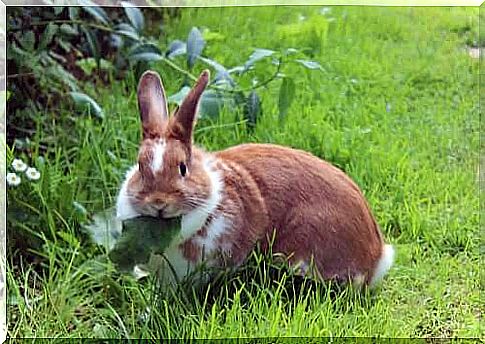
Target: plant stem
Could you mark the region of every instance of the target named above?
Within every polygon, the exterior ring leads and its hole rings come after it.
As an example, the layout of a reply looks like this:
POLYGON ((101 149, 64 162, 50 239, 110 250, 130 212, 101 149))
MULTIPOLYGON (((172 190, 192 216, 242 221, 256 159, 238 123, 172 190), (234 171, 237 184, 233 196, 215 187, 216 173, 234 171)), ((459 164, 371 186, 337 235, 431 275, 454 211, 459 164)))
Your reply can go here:
MULTIPOLYGON (((281 56, 278 61, 278 65, 276 71, 269 78, 258 84, 254 86, 248 88, 242 89, 228 89, 218 86, 212 85, 208 87, 218 90, 225 93, 235 94, 238 93, 251 91, 265 86, 277 78, 278 74, 280 73, 281 67, 283 64, 283 59, 281 56)), ((179 72, 185 75, 194 81, 197 81, 197 77, 180 67, 169 59, 165 57, 162 57, 161 61, 165 62, 168 65, 179 72)))
POLYGON ((281 56, 279 59, 277 68, 273 75, 269 77, 269 78, 262 82, 257 84, 258 85, 245 89, 241 90, 242 92, 251 91, 265 86, 277 78, 278 74, 280 73, 281 67, 283 63, 283 59, 281 56))
POLYGON ((185 75, 194 81, 197 81, 197 77, 192 74, 189 72, 183 69, 166 57, 162 56, 162 61, 164 62, 171 67, 181 73, 185 75))

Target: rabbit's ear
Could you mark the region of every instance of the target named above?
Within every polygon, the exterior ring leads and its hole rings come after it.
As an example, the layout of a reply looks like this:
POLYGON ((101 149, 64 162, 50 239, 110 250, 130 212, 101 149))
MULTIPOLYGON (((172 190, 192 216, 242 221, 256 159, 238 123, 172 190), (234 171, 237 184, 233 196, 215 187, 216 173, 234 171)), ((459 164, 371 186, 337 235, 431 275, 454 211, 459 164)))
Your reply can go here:
POLYGON ((195 124, 198 107, 200 99, 209 81, 210 74, 208 70, 204 70, 199 77, 195 85, 191 90, 175 113, 170 130, 173 137, 188 145, 190 145, 192 141, 192 132, 195 124))
POLYGON ((137 97, 138 95, 138 103, 143 132, 143 139, 150 138, 159 137, 168 120, 168 108, 165 93, 161 79, 157 72, 151 71, 146 71, 141 77, 138 86, 137 97))

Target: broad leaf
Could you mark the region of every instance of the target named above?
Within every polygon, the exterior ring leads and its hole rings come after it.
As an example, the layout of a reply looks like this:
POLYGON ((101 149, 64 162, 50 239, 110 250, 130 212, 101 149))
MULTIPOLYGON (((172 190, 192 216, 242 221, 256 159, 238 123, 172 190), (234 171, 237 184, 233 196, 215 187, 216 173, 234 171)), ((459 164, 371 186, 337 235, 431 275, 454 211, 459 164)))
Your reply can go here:
POLYGON ((142 53, 152 53, 160 55, 162 55, 162 53, 160 49, 156 44, 152 43, 137 43, 130 49, 128 54, 131 55, 142 53))
POLYGON ((295 85, 292 79, 288 77, 284 77, 280 88, 278 104, 279 110, 279 115, 280 121, 284 120, 290 106, 294 99, 295 91, 295 85))
POLYGON ((181 230, 181 217, 170 219, 161 219, 153 217, 140 216, 135 218, 123 221, 121 235, 117 241, 109 254, 109 258, 123 271, 132 272, 136 265, 147 265, 152 254, 162 255, 172 241, 181 230))
POLYGON ((180 106, 182 102, 188 94, 189 93, 191 88, 187 86, 185 86, 176 93, 168 97, 168 99, 167 99, 169 103, 174 103, 180 106))
POLYGON ((143 61, 147 62, 156 61, 163 59, 163 58, 164 57, 159 54, 151 52, 145 52, 143 53, 139 53, 128 56, 131 61, 139 62, 137 61, 143 61))
POLYGON ((190 32, 188 36, 187 43, 187 65, 190 70, 195 63, 196 60, 200 55, 205 45, 205 42, 201 33, 196 27, 193 27, 190 32))
POLYGON ((297 59, 295 61, 301 64, 307 68, 312 69, 318 69, 322 71, 324 70, 323 68, 318 62, 314 61, 305 60, 297 59))
POLYGON ((101 108, 92 98, 87 95, 83 93, 77 92, 70 92, 70 94, 73 99, 76 106, 79 110, 80 111, 87 111, 91 114, 95 115, 95 116, 100 118, 104 118, 104 114, 102 109, 101 108))
POLYGON ((86 37, 90 51, 91 55, 96 59, 97 63, 99 63, 100 57, 100 49, 97 37, 95 32, 92 30, 88 28, 81 28, 84 33, 86 37))
POLYGON ((89 0, 79 0, 79 2, 83 9, 84 10, 94 17, 95 19, 104 24, 108 24, 109 22, 109 18, 103 8, 102 8, 93 2, 89 0))
POLYGON ((245 63, 243 71, 244 72, 248 70, 258 61, 266 57, 273 55, 275 51, 264 49, 255 49, 253 53, 250 56, 247 62, 245 63))
POLYGON ((75 36, 73 35, 78 35, 79 33, 76 27, 65 23, 63 23, 60 27, 60 32, 66 35, 75 36))
POLYGON ((213 60, 203 57, 200 56, 199 59, 209 65, 213 67, 216 71, 216 75, 212 82, 217 85, 224 84, 228 84, 234 87, 235 83, 233 79, 226 68, 217 62, 213 60))
MULTIPOLYGON (((218 116, 222 108, 224 107, 235 108, 235 103, 233 99, 226 96, 220 92, 217 92, 213 90, 206 90, 202 95, 200 102, 198 117, 214 117, 218 116)), ((167 98, 170 103, 174 103, 180 106, 182 102, 190 91, 191 88, 185 85, 180 91, 167 98)))
POLYGON ((111 208, 101 212, 94 215, 91 223, 83 227, 88 231, 91 238, 95 244, 102 246, 107 250, 111 250, 121 235, 122 231, 122 225, 121 221, 117 220, 115 214, 115 209, 111 208))
POLYGON ((206 90, 203 94, 200 102, 199 115, 201 117, 217 117, 222 109, 225 107, 232 108, 236 107, 233 99, 226 96, 223 93, 212 90, 206 90))
POLYGON ((143 29, 144 25, 144 18, 142 13, 140 9, 134 6, 129 2, 125 1, 122 1, 121 3, 128 18, 133 27, 134 27, 140 34, 143 29))
POLYGON ((166 56, 170 59, 172 59, 177 56, 185 54, 187 51, 187 46, 185 42, 179 40, 175 40, 170 43, 170 44, 166 53, 166 56))
POLYGON ((52 40, 58 29, 58 26, 54 24, 50 23, 49 23, 43 33, 40 39, 39 45, 38 46, 38 50, 42 50, 47 47, 47 45, 51 43, 52 40))
POLYGON ((243 66, 238 66, 234 67, 228 70, 229 74, 236 73, 240 75, 241 74, 245 71, 245 67, 243 66))
POLYGON ((260 99, 258 95, 255 91, 252 91, 246 99, 246 103, 244 109, 244 117, 247 121, 247 126, 250 131, 254 130, 258 119, 261 113, 261 104, 260 99))
POLYGON ((134 27, 130 25, 125 23, 120 23, 122 24, 118 24, 115 28, 117 34, 126 37, 135 41, 139 41, 140 39, 138 33, 134 27))
POLYGON ((217 62, 208 58, 206 58, 201 56, 197 57, 202 61, 211 66, 217 71, 226 71, 226 68, 217 62))

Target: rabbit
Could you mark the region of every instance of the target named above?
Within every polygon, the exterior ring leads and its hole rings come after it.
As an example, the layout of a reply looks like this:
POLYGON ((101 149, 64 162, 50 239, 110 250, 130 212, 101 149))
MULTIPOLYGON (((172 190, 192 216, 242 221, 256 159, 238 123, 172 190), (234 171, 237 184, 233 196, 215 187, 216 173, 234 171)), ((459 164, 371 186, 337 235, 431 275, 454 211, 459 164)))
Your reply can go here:
POLYGON ((266 252, 271 248, 271 252, 284 256, 290 267, 302 275, 310 275, 323 281, 330 280, 362 286, 374 287, 393 265, 394 247, 385 243, 382 234, 360 189, 343 171, 307 152, 272 144, 243 144, 216 152, 208 152, 193 144, 193 132, 200 99, 209 81, 209 70, 204 70, 180 106, 169 116, 166 97, 160 76, 155 71, 146 71, 140 78, 137 93, 142 130, 142 137, 137 163, 127 173, 117 199, 117 217, 121 220, 141 215, 163 218, 181 217, 181 231, 164 254, 176 279, 180 280, 203 262, 212 267, 241 265, 258 243, 266 252))

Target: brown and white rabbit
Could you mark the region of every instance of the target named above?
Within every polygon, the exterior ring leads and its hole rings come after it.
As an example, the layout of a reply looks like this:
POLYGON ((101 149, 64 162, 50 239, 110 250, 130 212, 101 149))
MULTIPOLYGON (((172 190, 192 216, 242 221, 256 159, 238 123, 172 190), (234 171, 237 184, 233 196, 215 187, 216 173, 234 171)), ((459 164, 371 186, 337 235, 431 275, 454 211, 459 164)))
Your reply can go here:
POLYGON ((182 278, 203 260, 213 266, 230 263, 235 266, 242 263, 259 241, 264 250, 268 248, 268 238, 272 239, 272 252, 285 255, 291 265, 301 273, 312 273, 325 280, 349 281, 358 285, 373 285, 382 278, 392 265, 394 253, 393 246, 385 244, 378 226, 358 186, 340 170, 328 163, 306 152, 272 144, 244 144, 214 153, 207 152, 193 145, 193 130, 200 98, 209 81, 209 71, 204 71, 193 88, 173 116, 169 116, 166 97, 159 75, 151 70, 142 75, 138 87, 138 99, 143 135, 138 157, 138 163, 129 170, 123 183, 117 201, 117 215, 120 220, 142 215, 166 218, 181 216, 182 231, 165 253, 178 278, 182 278))

